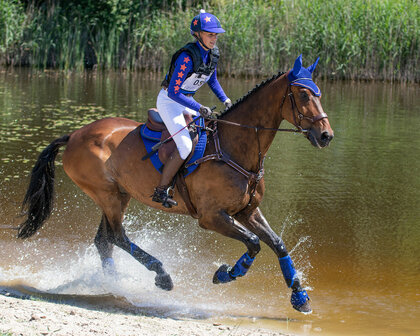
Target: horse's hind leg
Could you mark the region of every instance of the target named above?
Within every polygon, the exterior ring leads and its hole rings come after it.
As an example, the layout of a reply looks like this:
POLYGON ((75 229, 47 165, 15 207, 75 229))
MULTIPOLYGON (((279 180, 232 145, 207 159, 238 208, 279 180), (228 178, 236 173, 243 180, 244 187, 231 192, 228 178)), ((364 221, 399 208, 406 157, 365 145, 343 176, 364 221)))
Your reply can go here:
POLYGON ((121 234, 116 237, 115 242, 116 245, 126 251, 138 261, 146 267, 149 271, 153 271, 157 274, 155 278, 155 285, 160 288, 168 291, 173 289, 173 283, 171 278, 169 274, 164 270, 162 262, 157 259, 140 248, 135 244, 131 242, 125 234, 124 229, 122 229, 121 234))
POLYGON ((235 216, 244 226, 254 233, 274 251, 279 259, 280 266, 285 280, 288 287, 292 289, 291 303, 294 308, 299 311, 305 313, 310 313, 312 310, 310 306, 309 298, 306 291, 301 287, 299 278, 296 271, 292 260, 282 240, 271 228, 269 224, 258 207, 252 213, 244 212, 240 213, 235 216))
POLYGON ((111 274, 115 272, 114 262, 112 256, 113 248, 113 244, 108 237, 112 234, 111 229, 104 213, 103 213, 102 217, 94 242, 96 247, 98 251, 102 262, 102 266, 105 272, 111 274))
POLYGON ((215 213, 199 219, 199 225, 205 229, 209 229, 242 242, 246 245, 247 251, 236 263, 233 267, 226 265, 222 265, 216 272, 213 278, 213 283, 217 284, 220 283, 227 283, 245 275, 252 264, 256 256, 260 250, 259 238, 253 233, 239 223, 233 218, 223 211, 215 213))
POLYGON ((112 244, 114 244, 127 252, 148 269, 148 270, 156 272, 155 282, 156 286, 165 290, 170 290, 173 288, 173 284, 170 275, 165 271, 161 262, 157 259, 140 248, 128 239, 122 226, 123 213, 128 203, 129 197, 125 198, 121 193, 118 198, 116 196, 104 198, 110 201, 107 206, 102 206, 104 213, 98 233, 95 239, 95 243, 101 256, 103 265, 108 266, 110 262, 113 264, 111 257, 112 253, 112 244))
POLYGON ((115 268, 114 261, 112 257, 114 242, 115 229, 111 226, 107 216, 115 217, 115 218, 119 217, 121 223, 122 221, 124 212, 128 205, 130 198, 129 194, 117 191, 118 187, 116 186, 110 186, 110 191, 106 192, 97 190, 95 194, 97 200, 103 210, 101 221, 96 235, 94 241, 96 247, 99 253, 102 262, 102 266, 105 273, 110 274, 115 273, 115 268))

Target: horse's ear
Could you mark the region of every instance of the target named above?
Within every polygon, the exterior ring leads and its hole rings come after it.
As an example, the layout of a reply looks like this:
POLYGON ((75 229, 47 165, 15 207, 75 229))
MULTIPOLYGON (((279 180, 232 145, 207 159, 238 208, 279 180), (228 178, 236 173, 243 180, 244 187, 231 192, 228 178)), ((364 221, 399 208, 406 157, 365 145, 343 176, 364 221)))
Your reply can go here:
POLYGON ((313 64, 309 67, 307 69, 310 73, 314 73, 313 72, 315 69, 318 63, 319 59, 319 56, 314 63, 315 64, 313 64))
POLYGON ((302 67, 302 53, 295 61, 294 66, 292 70, 292 75, 296 77, 299 73, 302 67))

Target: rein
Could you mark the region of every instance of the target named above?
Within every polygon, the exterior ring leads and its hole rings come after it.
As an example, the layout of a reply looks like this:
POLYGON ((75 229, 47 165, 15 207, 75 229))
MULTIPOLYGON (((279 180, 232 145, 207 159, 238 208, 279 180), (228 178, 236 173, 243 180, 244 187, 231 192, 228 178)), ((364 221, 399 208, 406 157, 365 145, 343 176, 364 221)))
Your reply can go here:
POLYGON ((260 147, 258 131, 263 130, 280 132, 307 133, 309 130, 301 128, 301 123, 304 119, 308 120, 313 124, 318 121, 328 117, 326 113, 323 112, 317 116, 313 117, 309 117, 300 112, 295 100, 290 84, 289 84, 283 97, 280 108, 281 112, 287 96, 289 97, 291 104, 293 116, 297 129, 267 128, 269 127, 247 125, 221 119, 204 118, 213 122, 213 128, 206 128, 213 133, 213 137, 215 149, 216 152, 203 157, 185 166, 188 167, 195 164, 198 165, 209 160, 215 160, 224 162, 242 175, 248 179, 250 198, 247 206, 251 205, 252 200, 256 193, 257 187, 264 174, 264 161, 265 157, 263 157, 259 147, 259 165, 258 172, 248 171, 232 160, 229 157, 221 148, 217 128, 217 123, 223 123, 229 125, 245 128, 254 129, 256 133, 258 145, 260 147), (295 114, 295 108, 297 112, 295 114))
MULTIPOLYGON (((234 122, 221 119, 217 119, 217 122, 239 127, 246 128, 255 129, 256 131, 261 130, 275 131, 280 132, 303 133, 307 133, 309 130, 301 128, 301 123, 304 119, 309 121, 313 124, 318 121, 328 117, 326 113, 324 112, 314 117, 309 117, 300 112, 297 106, 294 96, 293 92, 291 90, 291 85, 289 84, 287 88, 286 93, 283 97, 282 102, 280 107, 280 111, 282 110, 285 100, 288 95, 291 103, 294 121, 297 128, 298 129, 271 128, 260 126, 256 126, 246 125, 234 122), (296 108, 297 113, 294 112, 296 108)), ((215 120, 209 118, 207 120, 215 120)))
MULTIPOLYGON (((306 133, 308 130, 300 128, 301 129, 288 129, 274 128, 270 128, 259 126, 255 126, 240 124, 235 122, 219 119, 217 119, 217 122, 239 127, 246 128, 255 129, 256 131, 261 130, 275 131, 282 132, 301 133, 306 133)), ((215 120, 213 119, 207 119, 210 120, 215 120)))

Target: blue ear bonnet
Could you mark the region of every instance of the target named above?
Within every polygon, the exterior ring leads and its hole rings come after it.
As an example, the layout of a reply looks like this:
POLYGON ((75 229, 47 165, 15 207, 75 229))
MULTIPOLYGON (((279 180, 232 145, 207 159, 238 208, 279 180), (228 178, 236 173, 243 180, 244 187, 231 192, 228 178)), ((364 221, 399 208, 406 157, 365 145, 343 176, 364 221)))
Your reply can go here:
POLYGON ((293 69, 288 73, 288 78, 290 85, 292 85, 304 87, 312 91, 315 96, 320 96, 321 92, 317 85, 313 82, 312 78, 312 74, 319 60, 319 56, 314 64, 305 69, 302 65, 302 54, 296 60, 293 69))

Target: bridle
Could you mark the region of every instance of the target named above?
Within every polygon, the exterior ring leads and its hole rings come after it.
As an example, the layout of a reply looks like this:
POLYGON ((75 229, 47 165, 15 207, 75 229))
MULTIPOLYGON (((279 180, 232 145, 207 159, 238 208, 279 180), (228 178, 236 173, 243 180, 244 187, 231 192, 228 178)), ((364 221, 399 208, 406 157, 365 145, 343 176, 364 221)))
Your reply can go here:
POLYGON ((248 180, 249 187, 248 191, 250 196, 248 203, 249 207, 257 191, 257 187, 264 175, 264 156, 262 155, 259 135, 258 131, 262 130, 301 133, 307 133, 309 130, 302 128, 301 124, 302 120, 308 120, 313 124, 318 121, 328 117, 326 113, 322 112, 320 115, 313 117, 309 117, 300 112, 295 100, 290 82, 282 99, 280 107, 280 114, 287 97, 289 97, 291 104, 293 116, 297 129, 290 129, 270 128, 259 126, 251 126, 221 119, 211 119, 213 124, 211 128, 206 127, 206 130, 212 131, 213 142, 214 140, 215 153, 209 154, 185 166, 186 167, 196 164, 197 165, 209 160, 215 160, 224 162, 242 175, 248 180), (257 172, 249 171, 245 169, 234 161, 230 159, 229 155, 222 150, 219 139, 217 125, 218 123, 222 123, 240 127, 253 129, 255 130, 258 147, 258 168, 257 172))
POLYGON ((323 112, 316 116, 312 117, 306 116, 302 113, 300 111, 296 103, 293 92, 291 89, 291 84, 288 84, 285 95, 283 96, 282 101, 280 107, 280 112, 282 112, 283 106, 285 101, 288 96, 291 103, 292 113, 295 125, 297 129, 270 128, 261 126, 256 126, 246 125, 234 122, 221 119, 217 119, 217 122, 240 127, 247 128, 255 129, 256 131, 261 130, 284 132, 303 133, 307 133, 308 131, 307 129, 303 129, 301 125, 302 120, 308 120, 313 124, 318 121, 329 117, 325 112, 323 112), (296 113, 294 112, 296 108, 296 113))
POLYGON ((293 92, 291 89, 291 84, 289 84, 281 106, 281 110, 282 109, 284 101, 286 97, 286 95, 289 96, 292 108, 292 113, 295 124, 296 127, 303 132, 303 131, 307 132, 309 130, 303 130, 301 126, 302 119, 303 120, 307 120, 311 122, 311 124, 313 124, 318 121, 323 119, 328 118, 328 116, 325 112, 321 112, 319 115, 312 117, 305 116, 304 114, 300 112, 295 100, 293 92), (297 112, 296 114, 295 112, 295 107, 297 112))

